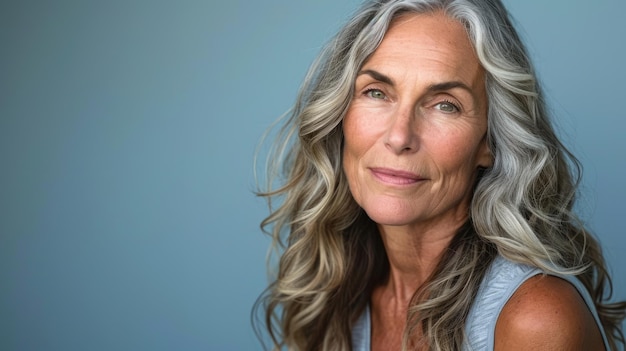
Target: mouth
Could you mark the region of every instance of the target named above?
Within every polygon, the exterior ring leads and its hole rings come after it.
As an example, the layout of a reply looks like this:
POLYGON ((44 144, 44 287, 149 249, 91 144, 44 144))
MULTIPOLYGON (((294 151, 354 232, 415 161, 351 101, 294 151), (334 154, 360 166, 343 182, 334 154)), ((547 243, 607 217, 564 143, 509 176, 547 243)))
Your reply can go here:
POLYGON ((370 168, 372 175, 378 180, 384 183, 392 185, 410 185, 415 184, 426 179, 419 175, 411 172, 405 171, 386 168, 370 168))

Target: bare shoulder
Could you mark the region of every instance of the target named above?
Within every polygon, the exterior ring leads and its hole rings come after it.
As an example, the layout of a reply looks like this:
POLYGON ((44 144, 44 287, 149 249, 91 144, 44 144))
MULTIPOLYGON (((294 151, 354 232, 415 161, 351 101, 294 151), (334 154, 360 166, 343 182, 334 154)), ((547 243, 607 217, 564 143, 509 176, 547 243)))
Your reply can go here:
POLYGON ((506 304, 497 320, 495 335, 495 350, 604 350, 602 337, 593 317, 587 306, 575 287, 565 280, 552 276, 539 275, 529 279, 521 285, 506 304))

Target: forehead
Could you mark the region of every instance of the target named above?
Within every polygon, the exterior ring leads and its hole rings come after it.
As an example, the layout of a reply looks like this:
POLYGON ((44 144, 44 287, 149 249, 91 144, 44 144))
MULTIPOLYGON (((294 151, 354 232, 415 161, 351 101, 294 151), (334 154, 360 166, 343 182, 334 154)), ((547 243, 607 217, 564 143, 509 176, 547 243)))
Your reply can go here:
POLYGON ((440 70, 442 74, 446 74, 473 80, 483 75, 481 66, 476 56, 474 48, 462 23, 449 17, 442 12, 436 12, 427 14, 403 14, 392 21, 380 45, 366 62, 364 66, 386 66, 392 69, 407 70, 419 70, 427 67, 431 70, 440 70))

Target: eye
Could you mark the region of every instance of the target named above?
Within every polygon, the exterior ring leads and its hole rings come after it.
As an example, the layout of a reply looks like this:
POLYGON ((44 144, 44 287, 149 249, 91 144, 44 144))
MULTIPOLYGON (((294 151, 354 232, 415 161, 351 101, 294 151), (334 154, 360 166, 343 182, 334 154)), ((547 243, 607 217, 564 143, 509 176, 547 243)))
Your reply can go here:
POLYGON ((435 108, 445 113, 454 113, 459 112, 459 110, 458 106, 451 102, 447 101, 443 101, 434 106, 436 107, 435 108))
POLYGON ((378 89, 373 88, 365 91, 364 94, 365 95, 374 99, 385 99, 388 97, 382 91, 378 89))

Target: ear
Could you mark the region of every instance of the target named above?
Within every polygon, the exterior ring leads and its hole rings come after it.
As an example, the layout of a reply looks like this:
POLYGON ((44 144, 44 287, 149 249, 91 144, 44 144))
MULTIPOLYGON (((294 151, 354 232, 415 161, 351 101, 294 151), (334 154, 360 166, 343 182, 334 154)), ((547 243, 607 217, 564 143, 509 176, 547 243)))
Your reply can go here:
POLYGON ((477 166, 483 168, 492 168, 494 161, 494 157, 491 151, 487 142, 487 136, 485 135, 481 141, 479 147, 477 158, 477 166))

